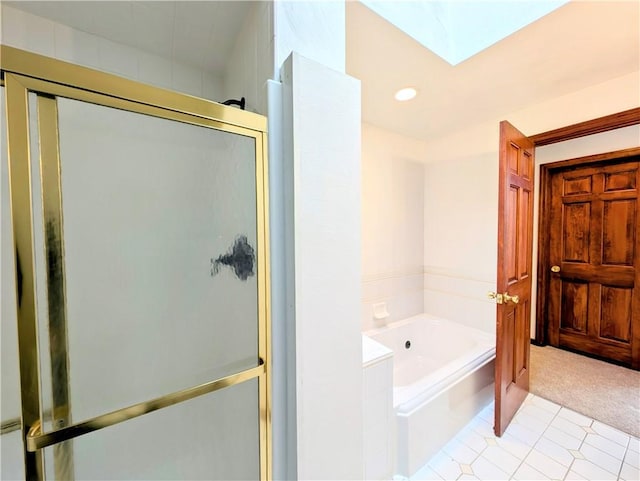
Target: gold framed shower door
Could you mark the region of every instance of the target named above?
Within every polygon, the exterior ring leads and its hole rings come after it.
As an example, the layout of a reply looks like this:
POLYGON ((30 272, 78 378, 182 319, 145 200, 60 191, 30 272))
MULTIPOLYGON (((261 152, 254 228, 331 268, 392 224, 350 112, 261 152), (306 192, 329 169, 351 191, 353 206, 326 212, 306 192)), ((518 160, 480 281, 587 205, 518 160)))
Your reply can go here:
POLYGON ((55 478, 73 480, 73 439, 203 395, 252 380, 257 380, 259 432, 259 470, 261 479, 271 479, 270 339, 267 142, 266 118, 250 112, 151 86, 6 46, 0 46, 0 63, 6 98, 11 208, 17 271, 15 277, 20 277, 21 291, 17 304, 18 338, 21 402, 21 421, 26 479, 42 480, 45 476, 42 449, 54 446, 55 478), (75 422, 71 418, 71 400, 69 392, 66 313, 65 254, 57 98, 70 99, 234 134, 253 139, 255 146, 257 307, 258 359, 255 366, 184 389, 75 422), (36 200, 32 188, 29 93, 36 93, 39 143, 41 197, 46 256, 48 260, 47 293, 50 361, 56 377, 50 413, 42 408, 40 360, 38 348, 38 312, 36 306, 36 287, 33 204, 36 200), (43 430, 45 413, 50 416, 54 428, 48 432, 43 430))

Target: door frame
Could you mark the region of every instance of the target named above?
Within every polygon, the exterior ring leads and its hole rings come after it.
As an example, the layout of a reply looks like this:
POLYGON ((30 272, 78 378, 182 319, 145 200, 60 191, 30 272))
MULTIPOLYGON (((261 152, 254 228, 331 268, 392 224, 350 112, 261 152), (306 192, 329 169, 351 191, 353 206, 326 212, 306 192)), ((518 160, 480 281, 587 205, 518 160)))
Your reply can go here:
POLYGON ((550 217, 552 196, 551 191, 551 179, 554 174, 561 170, 575 166, 585 167, 609 161, 624 161, 640 156, 640 147, 626 149, 554 162, 540 165, 540 198, 538 244, 538 263, 536 327, 536 344, 545 345, 549 343, 548 328, 549 323, 547 315, 548 303, 550 292, 550 276, 548 270, 550 263, 550 253, 549 242, 551 227, 550 217))
MULTIPOLYGON (((640 147, 634 148, 549 163, 540 165, 540 171, 538 179, 539 191, 538 231, 537 242, 538 252, 536 261, 537 265, 535 332, 535 337, 531 340, 537 345, 547 345, 546 328, 546 304, 548 297, 548 273, 546 268, 549 258, 548 245, 545 241, 548 228, 550 205, 550 193, 548 189, 549 179, 552 171, 574 165, 583 165, 615 158, 636 155, 640 152, 640 147)), ((543 146, 609 131, 629 126, 640 124, 640 108, 635 108, 556 129, 531 136, 535 147, 543 146)))

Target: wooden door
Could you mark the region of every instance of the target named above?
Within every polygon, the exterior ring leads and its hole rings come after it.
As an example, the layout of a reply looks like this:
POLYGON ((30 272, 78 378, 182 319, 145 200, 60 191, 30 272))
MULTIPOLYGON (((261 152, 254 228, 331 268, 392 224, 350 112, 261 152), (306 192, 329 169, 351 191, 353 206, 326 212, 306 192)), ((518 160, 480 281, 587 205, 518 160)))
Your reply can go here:
POLYGON ((549 263, 548 341, 552 345, 582 352, 640 369, 640 290, 637 285, 640 278, 640 212, 638 208, 640 177, 640 163, 637 157, 625 160, 571 167, 554 171, 551 175, 551 209, 549 223, 549 263))
POLYGON ((534 147, 533 142, 504 120, 500 126, 498 243, 496 345, 495 394, 495 422, 494 429, 497 436, 501 436, 529 391, 529 363, 531 296, 532 237, 534 157, 534 147))

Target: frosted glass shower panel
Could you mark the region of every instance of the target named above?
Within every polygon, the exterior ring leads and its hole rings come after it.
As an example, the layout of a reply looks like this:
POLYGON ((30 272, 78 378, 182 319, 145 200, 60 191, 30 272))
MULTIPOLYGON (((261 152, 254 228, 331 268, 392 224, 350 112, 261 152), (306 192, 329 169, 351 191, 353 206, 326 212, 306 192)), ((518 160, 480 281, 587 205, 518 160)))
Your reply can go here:
MULTIPOLYGON (((258 381, 253 379, 244 383, 226 388, 150 414, 74 439, 73 443, 75 480, 95 480, 225 480, 260 480, 258 443, 252 442, 259 437, 258 402, 258 381)), ((45 448, 46 469, 53 471, 53 448, 45 448)))
POLYGON ((228 132, 67 99, 58 98, 58 110, 65 265, 71 405, 74 422, 258 366, 258 315, 255 138, 228 132))

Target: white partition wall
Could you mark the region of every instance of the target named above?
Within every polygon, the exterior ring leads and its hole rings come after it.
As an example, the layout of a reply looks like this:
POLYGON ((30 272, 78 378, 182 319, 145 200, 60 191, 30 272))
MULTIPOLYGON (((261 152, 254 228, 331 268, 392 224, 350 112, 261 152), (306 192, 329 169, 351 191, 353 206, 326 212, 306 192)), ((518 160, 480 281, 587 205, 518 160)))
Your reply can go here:
POLYGON ((362 479, 362 371, 360 321, 361 280, 360 253, 360 85, 357 80, 294 53, 285 63, 282 73, 284 89, 284 124, 285 222, 290 247, 287 252, 290 271, 288 292, 292 295, 289 322, 295 326, 297 471, 297 479, 362 479))

